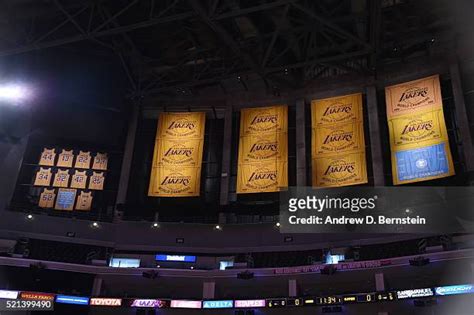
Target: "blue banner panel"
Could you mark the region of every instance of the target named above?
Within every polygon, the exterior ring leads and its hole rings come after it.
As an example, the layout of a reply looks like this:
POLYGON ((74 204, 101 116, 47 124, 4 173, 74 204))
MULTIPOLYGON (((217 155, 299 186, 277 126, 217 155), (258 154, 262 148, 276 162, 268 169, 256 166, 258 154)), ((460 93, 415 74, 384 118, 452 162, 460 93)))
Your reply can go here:
POLYGON ((449 174, 448 158, 446 151, 445 143, 403 151, 396 152, 396 159, 399 181, 407 181, 422 178, 438 176, 445 174, 445 175, 449 174))
POLYGON ((452 295, 463 294, 474 293, 474 285, 467 284, 469 285, 456 285, 437 287, 435 289, 435 294, 438 295, 444 296, 445 295, 452 295))
POLYGON ((217 309, 224 308, 233 308, 233 300, 216 300, 212 301, 204 301, 203 304, 203 308, 217 309))
POLYGON ((88 305, 89 303, 89 298, 87 297, 72 296, 62 295, 57 295, 56 299, 56 303, 71 304, 84 305, 88 305))
POLYGON ((196 260, 196 256, 183 255, 179 255, 171 254, 173 255, 165 254, 157 254, 155 258, 157 262, 158 261, 162 261, 177 262, 195 262, 196 260))

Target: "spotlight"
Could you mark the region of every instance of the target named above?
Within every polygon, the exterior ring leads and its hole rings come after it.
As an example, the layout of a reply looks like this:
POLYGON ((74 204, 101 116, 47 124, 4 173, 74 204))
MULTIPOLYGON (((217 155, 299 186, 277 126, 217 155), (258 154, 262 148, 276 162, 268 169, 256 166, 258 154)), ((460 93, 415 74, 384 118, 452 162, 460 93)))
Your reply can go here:
POLYGON ((95 228, 99 228, 100 226, 98 222, 93 222, 91 225, 91 227, 95 228))
POLYGON ((151 227, 154 228, 158 228, 159 226, 158 222, 154 222, 151 227))
POLYGON ((28 98, 29 94, 28 89, 25 87, 20 85, 10 84, 8 85, 0 85, 0 99, 2 99, 12 101, 19 101, 28 98))
POLYGON ((280 227, 282 225, 278 222, 274 225, 276 225, 276 227, 280 227))
POLYGON ((191 266, 190 269, 193 270, 194 270, 194 266, 191 266))
POLYGON ((27 220, 33 220, 34 218, 35 217, 31 214, 28 214, 26 217, 27 220))
POLYGON ((220 225, 216 225, 215 228, 215 230, 220 230, 218 231, 222 230, 222 227, 220 225))

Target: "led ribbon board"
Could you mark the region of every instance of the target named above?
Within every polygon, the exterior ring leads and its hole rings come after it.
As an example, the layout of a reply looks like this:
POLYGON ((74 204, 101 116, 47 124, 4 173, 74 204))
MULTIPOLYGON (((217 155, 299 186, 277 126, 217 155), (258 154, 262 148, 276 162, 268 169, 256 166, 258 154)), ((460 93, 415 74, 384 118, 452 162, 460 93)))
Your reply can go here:
POLYGON ((195 262, 196 260, 196 256, 180 255, 179 255, 158 254, 155 256, 156 261, 160 261, 179 262, 195 262))
POLYGON ((203 308, 212 309, 232 308, 233 308, 233 300, 215 300, 213 301, 203 301, 203 308))
POLYGON ((87 297, 72 296, 62 295, 57 295, 56 298, 56 303, 70 304, 83 305, 88 305, 89 303, 89 298, 87 297))
POLYGON ((474 293, 474 286, 472 285, 451 285, 453 286, 448 286, 436 287, 435 290, 435 294, 438 295, 442 296, 449 295, 454 295, 463 294, 474 293))

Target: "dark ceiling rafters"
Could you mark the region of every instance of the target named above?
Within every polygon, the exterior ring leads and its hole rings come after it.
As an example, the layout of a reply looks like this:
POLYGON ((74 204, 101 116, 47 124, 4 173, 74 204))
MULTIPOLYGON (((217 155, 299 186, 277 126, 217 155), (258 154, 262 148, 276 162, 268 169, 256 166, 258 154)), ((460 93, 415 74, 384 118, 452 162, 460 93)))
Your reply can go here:
MULTIPOLYGON (((303 85, 305 81, 337 70, 342 73, 373 73, 382 58, 395 60, 403 56, 400 51, 405 47, 410 47, 410 54, 423 48, 427 40, 411 33, 411 26, 407 23, 399 37, 402 12, 413 12, 405 18, 412 18, 423 0, 396 0, 390 5, 378 0, 201 0, 109 0, 93 1, 71 0, 42 1, 46 9, 31 22, 25 18, 22 22, 25 29, 39 24, 38 31, 29 32, 27 38, 10 38, 0 45, 0 57, 26 53, 43 49, 68 45, 80 47, 93 44, 96 49, 117 55, 128 79, 134 96, 154 95, 164 93, 178 93, 199 92, 195 87, 215 87, 219 90, 227 92, 230 78, 235 86, 251 89, 258 79, 268 88, 292 88, 303 85), (402 37, 411 34, 407 40, 402 37), (396 48, 392 52, 390 45, 396 48)), ((423 23, 427 34, 445 24, 438 21, 423 23)))

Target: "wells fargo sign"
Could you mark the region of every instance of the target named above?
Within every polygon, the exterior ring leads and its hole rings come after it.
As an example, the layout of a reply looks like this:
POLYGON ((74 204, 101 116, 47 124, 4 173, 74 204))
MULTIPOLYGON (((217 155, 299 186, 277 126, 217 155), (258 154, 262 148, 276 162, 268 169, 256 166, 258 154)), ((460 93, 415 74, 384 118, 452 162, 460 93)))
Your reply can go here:
POLYGON ((345 186, 366 183, 367 179, 365 148, 365 143, 362 110, 362 94, 353 94, 344 96, 312 101, 311 107, 312 113, 312 153, 313 187, 330 187, 345 186))
POLYGON ((157 131, 148 196, 171 197, 181 197, 198 196, 200 191, 200 181, 205 122, 205 113, 199 112, 188 112, 184 113, 161 113, 159 119, 157 131))
POLYGON ((389 128, 393 179, 395 185, 428 180, 454 175, 454 171, 445 122, 440 88, 439 75, 433 76, 388 87, 385 88, 387 111, 387 116, 389 128))
POLYGON ((238 170, 237 187, 237 193, 245 193, 274 192, 279 191, 281 187, 287 187, 287 158, 288 154, 287 143, 287 105, 279 106, 246 109, 242 110, 241 115, 238 170))

